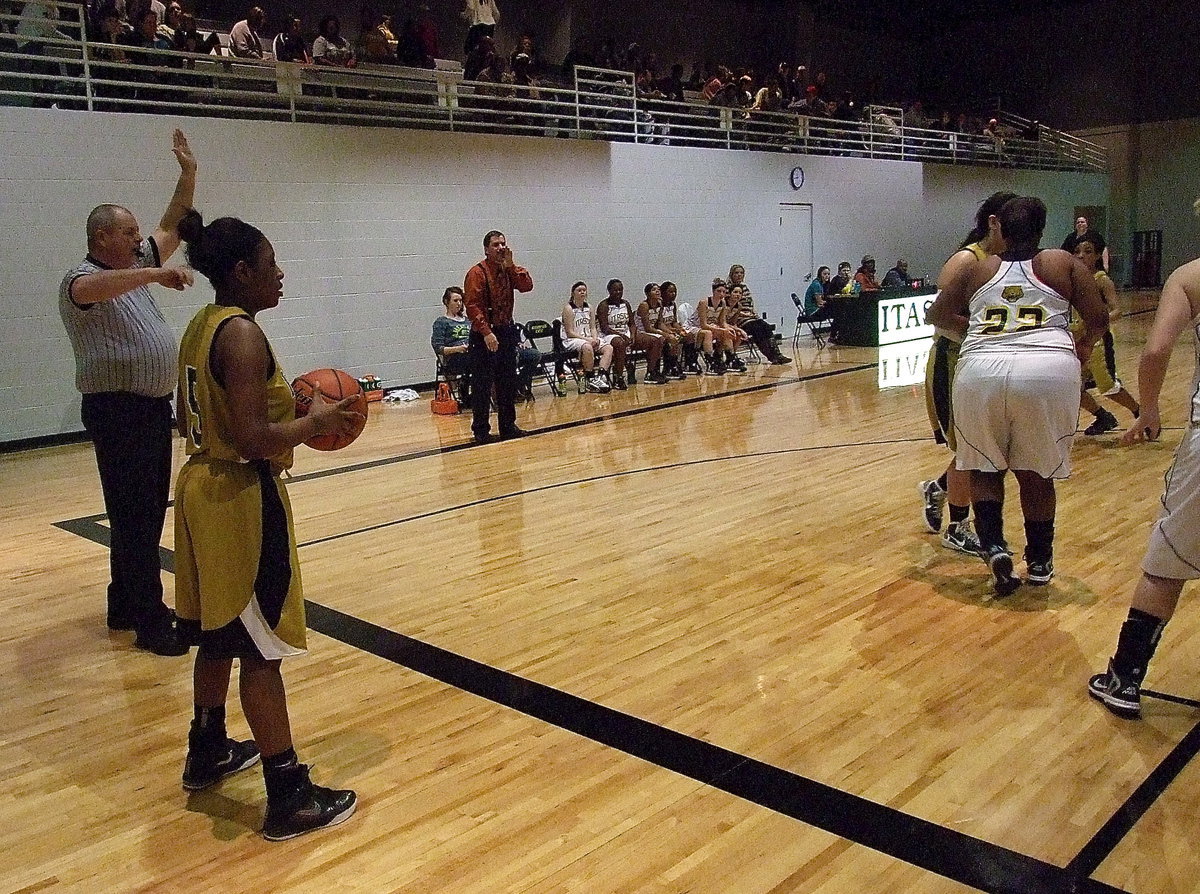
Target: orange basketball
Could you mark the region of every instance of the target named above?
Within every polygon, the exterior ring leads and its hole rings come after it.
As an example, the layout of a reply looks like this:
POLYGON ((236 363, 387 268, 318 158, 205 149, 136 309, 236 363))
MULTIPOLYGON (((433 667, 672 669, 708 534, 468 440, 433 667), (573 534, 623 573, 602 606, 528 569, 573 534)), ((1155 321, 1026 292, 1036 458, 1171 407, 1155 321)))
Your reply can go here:
POLYGON ((349 405, 349 409, 361 414, 363 418, 352 431, 344 435, 317 435, 304 443, 311 448, 324 451, 332 451, 348 446, 360 435, 365 425, 368 408, 368 403, 358 381, 344 371, 333 369, 318 369, 296 378, 292 383, 292 389, 295 396, 297 418, 307 415, 312 402, 313 391, 319 386, 325 399, 333 403, 348 397, 357 397, 355 401, 349 405))

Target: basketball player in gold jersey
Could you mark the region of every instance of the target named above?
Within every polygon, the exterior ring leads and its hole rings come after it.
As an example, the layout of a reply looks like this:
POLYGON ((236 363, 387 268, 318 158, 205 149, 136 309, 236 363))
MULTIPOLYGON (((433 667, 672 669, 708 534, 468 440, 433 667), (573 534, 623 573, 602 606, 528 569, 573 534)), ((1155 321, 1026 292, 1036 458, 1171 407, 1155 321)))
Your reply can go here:
MULTIPOLYGON (((941 532, 945 503, 949 502, 950 522, 941 538, 942 546, 973 555, 978 553, 979 545, 969 520, 971 497, 969 472, 957 470, 954 456, 940 478, 921 482, 919 486, 924 502, 924 521, 929 531, 934 534, 941 532)), ((949 447, 953 455, 956 448, 952 416, 952 387, 962 336, 956 329, 937 327, 927 364, 925 388, 928 414, 936 441, 949 447)), ((1010 192, 997 192, 984 201, 976 213, 975 226, 944 265, 938 279, 939 287, 970 263, 1001 252, 1004 248, 996 215, 1005 203, 1016 196, 1010 192)))
POLYGON ((268 805, 262 834, 269 840, 282 840, 346 820, 357 806, 355 793, 313 786, 293 747, 280 660, 305 652, 304 605, 289 502, 279 475, 292 464, 293 447, 319 434, 344 434, 362 417, 348 408, 352 398, 329 404, 318 398, 305 418, 295 419, 295 398, 254 315, 280 302, 283 276, 270 243, 259 230, 235 218, 221 218, 206 227, 194 209, 178 224, 190 264, 209 279, 216 291, 216 302, 201 309, 187 328, 180 347, 179 422, 189 458, 177 478, 175 518, 177 610, 181 634, 198 646, 194 670, 194 713, 183 776, 184 789, 200 790, 263 759, 268 805), (234 658, 238 660, 240 702, 256 741, 238 742, 226 736, 225 705, 234 658))
MULTIPOLYGON (((1125 388, 1115 373, 1115 362, 1111 368, 1108 361, 1112 343, 1111 333, 1105 332, 1103 349, 1094 351, 1084 372, 1084 387, 1081 392, 1081 407, 1095 417, 1095 421, 1085 429, 1084 434, 1090 437, 1118 429, 1118 421, 1113 415, 1099 405, 1087 389, 1087 379, 1091 379, 1100 393, 1131 412, 1136 420, 1141 411, 1138 402, 1125 388)), ((1115 286, 1103 268, 1103 259, 1090 233, 1077 239, 1074 254, 1089 270, 1094 270, 1096 280, 1109 315, 1110 323, 1122 316, 1115 286)))

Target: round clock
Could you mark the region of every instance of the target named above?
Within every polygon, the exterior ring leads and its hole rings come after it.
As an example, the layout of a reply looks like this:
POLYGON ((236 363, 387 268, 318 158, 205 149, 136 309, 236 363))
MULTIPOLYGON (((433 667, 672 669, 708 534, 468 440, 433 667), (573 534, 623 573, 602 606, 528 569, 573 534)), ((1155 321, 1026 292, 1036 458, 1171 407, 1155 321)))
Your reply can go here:
POLYGON ((805 177, 803 169, 798 166, 793 168, 790 174, 790 180, 791 186, 794 190, 798 190, 803 186, 805 177))

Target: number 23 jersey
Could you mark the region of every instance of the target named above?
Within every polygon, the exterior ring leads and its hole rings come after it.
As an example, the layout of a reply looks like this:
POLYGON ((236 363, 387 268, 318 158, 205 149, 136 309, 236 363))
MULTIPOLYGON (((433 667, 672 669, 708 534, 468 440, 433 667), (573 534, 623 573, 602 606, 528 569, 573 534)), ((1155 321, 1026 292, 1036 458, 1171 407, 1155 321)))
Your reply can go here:
POLYGON ((1064 297, 1036 277, 1032 268, 1032 260, 1019 261, 1002 261, 995 275, 973 295, 970 301, 968 330, 960 351, 960 356, 991 351, 1006 352, 1013 348, 1060 349, 1074 353, 1074 341, 1068 330, 1070 304, 1064 297))

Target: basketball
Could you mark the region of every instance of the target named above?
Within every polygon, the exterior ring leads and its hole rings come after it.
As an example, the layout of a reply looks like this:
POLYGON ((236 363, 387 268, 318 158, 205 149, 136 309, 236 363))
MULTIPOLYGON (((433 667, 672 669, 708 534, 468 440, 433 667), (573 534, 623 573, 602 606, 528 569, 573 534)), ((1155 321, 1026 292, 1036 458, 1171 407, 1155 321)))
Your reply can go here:
POLYGON ((297 419, 307 415, 312 402, 313 391, 319 386, 325 399, 331 402, 336 402, 348 397, 358 398, 348 407, 363 417, 353 430, 343 435, 317 435, 304 443, 311 448, 324 451, 338 450, 351 444, 361 433, 365 425, 368 408, 368 403, 358 381, 347 373, 336 369, 318 369, 298 377, 291 383, 295 398, 297 419))

